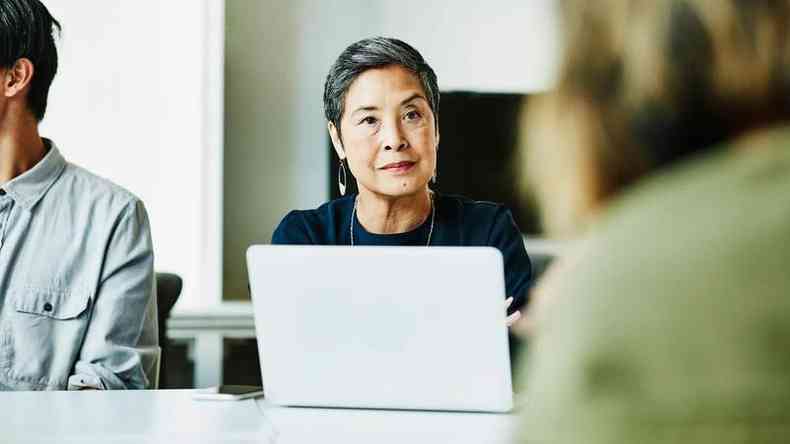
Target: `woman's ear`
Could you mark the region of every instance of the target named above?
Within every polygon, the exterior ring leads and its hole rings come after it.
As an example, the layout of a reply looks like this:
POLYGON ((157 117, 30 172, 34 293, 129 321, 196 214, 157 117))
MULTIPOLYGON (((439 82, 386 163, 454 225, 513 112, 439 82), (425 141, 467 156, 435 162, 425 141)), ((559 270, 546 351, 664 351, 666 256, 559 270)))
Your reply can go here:
POLYGON ((344 160, 346 156, 338 130, 332 122, 327 122, 327 128, 334 148, 340 160, 344 160))

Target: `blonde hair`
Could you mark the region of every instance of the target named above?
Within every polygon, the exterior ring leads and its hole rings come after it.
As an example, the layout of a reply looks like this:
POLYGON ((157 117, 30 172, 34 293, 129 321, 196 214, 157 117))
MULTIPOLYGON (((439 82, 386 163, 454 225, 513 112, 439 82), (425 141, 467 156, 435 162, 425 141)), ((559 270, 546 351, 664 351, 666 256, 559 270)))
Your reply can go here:
POLYGON ((528 165, 532 185, 544 208, 544 222, 552 232, 563 234, 577 232, 595 211, 611 197, 644 175, 732 139, 746 131, 788 120, 790 106, 790 0, 566 0, 561 3, 565 32, 565 49, 557 89, 528 112, 528 165), (564 165, 561 176, 545 166, 564 165))

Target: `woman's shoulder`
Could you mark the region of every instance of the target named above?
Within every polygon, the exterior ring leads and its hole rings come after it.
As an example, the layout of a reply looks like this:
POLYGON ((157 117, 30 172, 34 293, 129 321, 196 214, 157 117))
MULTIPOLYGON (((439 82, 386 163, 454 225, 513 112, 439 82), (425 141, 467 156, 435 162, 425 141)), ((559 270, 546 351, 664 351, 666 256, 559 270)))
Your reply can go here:
POLYGON ((447 226, 457 226, 460 234, 466 244, 473 245, 488 245, 497 244, 505 239, 520 237, 520 231, 516 224, 510 211, 504 204, 494 202, 475 200, 463 196, 437 193, 436 205, 437 209, 437 219, 447 226))
POLYGON ((353 209, 354 196, 346 196, 337 199, 331 200, 322 204, 317 208, 304 210, 293 210, 288 213, 283 220, 295 221, 301 219, 312 223, 327 221, 334 218, 337 214, 349 212, 353 209))
POLYGON ((508 214, 509 211, 503 204, 489 201, 475 200, 464 196, 452 194, 437 193, 437 207, 443 207, 450 212, 450 210, 465 218, 481 218, 486 219, 495 218, 498 216, 508 214))
POLYGON ((314 209, 300 210, 293 210, 286 214, 274 232, 271 243, 310 243, 315 244, 326 243, 327 231, 335 231, 331 228, 336 226, 337 222, 348 218, 353 208, 354 196, 348 196, 329 201, 314 209))

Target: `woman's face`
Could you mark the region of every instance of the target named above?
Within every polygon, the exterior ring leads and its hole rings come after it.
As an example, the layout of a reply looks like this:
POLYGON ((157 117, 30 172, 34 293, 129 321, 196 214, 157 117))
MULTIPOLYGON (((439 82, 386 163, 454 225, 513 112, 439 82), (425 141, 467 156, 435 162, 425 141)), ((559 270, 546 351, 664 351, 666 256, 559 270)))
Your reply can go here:
POLYGON ((412 71, 397 65, 366 70, 357 77, 347 90, 341 124, 342 144, 335 127, 330 122, 329 131, 339 158, 346 158, 361 191, 369 191, 383 196, 394 197, 408 196, 424 190, 435 170, 436 162, 436 153, 439 137, 435 124, 434 116, 420 82, 412 71))

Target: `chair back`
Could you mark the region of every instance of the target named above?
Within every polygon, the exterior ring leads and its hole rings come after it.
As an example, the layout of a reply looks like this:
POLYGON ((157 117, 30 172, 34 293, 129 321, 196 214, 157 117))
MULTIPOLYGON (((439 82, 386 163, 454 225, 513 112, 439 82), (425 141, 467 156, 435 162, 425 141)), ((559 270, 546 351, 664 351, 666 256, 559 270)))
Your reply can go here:
POLYGON ((176 274, 170 273, 164 273, 156 272, 156 281, 158 316, 158 333, 159 345, 161 349, 161 356, 158 374, 158 384, 154 388, 162 387, 167 389, 167 352, 168 348, 167 327, 167 320, 173 307, 176 303, 181 293, 183 285, 181 277, 176 274))

